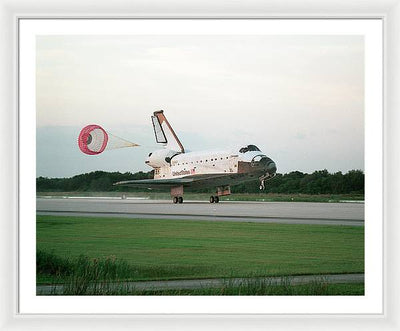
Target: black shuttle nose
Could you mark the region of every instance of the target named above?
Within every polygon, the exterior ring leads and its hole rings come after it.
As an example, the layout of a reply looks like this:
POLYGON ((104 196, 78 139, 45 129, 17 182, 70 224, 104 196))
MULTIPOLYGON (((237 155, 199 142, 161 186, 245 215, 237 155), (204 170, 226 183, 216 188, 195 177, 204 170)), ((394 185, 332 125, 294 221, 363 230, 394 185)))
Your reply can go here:
POLYGON ((271 160, 272 161, 268 162, 267 167, 268 172, 271 174, 272 174, 276 173, 277 167, 276 169, 276 164, 271 160))
POLYGON ((260 162, 267 171, 271 174, 276 173, 277 167, 276 169, 276 164, 271 159, 267 157, 263 157, 260 161, 260 162))

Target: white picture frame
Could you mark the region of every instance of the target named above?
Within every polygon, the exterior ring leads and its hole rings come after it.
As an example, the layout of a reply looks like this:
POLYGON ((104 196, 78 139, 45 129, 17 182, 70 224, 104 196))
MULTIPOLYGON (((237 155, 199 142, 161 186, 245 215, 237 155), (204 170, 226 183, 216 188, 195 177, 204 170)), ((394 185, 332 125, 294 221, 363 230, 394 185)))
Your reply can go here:
MULTIPOLYGON (((353 327, 398 329, 399 320, 395 313, 400 309, 396 303, 395 281, 400 270, 395 256, 398 246, 395 237, 397 228, 395 220, 398 215, 394 199, 398 197, 398 179, 394 174, 399 161, 395 153, 399 121, 394 110, 399 103, 399 96, 394 92, 399 86, 399 37, 394 33, 399 26, 400 16, 400 8, 399 1, 385 2, 369 1, 370 10, 352 1, 346 2, 346 6, 352 5, 351 9, 338 11, 345 2, 331 1, 324 4, 315 3, 301 8, 293 2, 283 6, 273 6, 266 8, 265 4, 252 4, 248 7, 239 5, 231 11, 221 3, 202 3, 205 13, 199 14, 191 11, 182 3, 172 5, 176 12, 170 15, 166 4, 147 5, 134 2, 144 8, 140 14, 132 10, 130 17, 194 17, 199 18, 222 17, 243 17, 252 18, 256 17, 291 18, 365 17, 382 18, 385 23, 385 70, 386 102, 384 127, 385 143, 384 155, 385 167, 384 187, 385 225, 384 241, 386 249, 385 261, 385 294, 384 315, 375 316, 332 316, 324 315, 294 316, 211 315, 173 315, 121 316, 116 322, 112 315, 90 315, 98 328, 116 327, 122 328, 129 318, 131 327, 150 328, 155 326, 166 328, 188 328, 187 323, 194 329, 215 328, 224 327, 253 329, 271 327, 280 329, 301 325, 308 329, 332 328, 352 329, 353 327), (275 15, 270 15, 271 8, 275 15)), ((22 315, 18 314, 17 299, 17 253, 16 240, 18 232, 17 221, 18 195, 18 167, 17 150, 19 141, 17 128, 18 118, 16 98, 16 76, 17 72, 16 61, 16 25, 19 17, 69 17, 67 12, 56 15, 53 9, 40 8, 40 2, 37 8, 30 8, 18 0, 3 6, 2 30, 6 35, 1 63, 7 74, 1 80, 5 97, 2 108, 9 110, 3 113, 2 123, 3 127, 2 155, 6 155, 5 169, 2 173, 4 184, 1 199, 3 215, 1 238, 2 245, 1 286, 2 299, 0 309, 1 313, 0 326, 7 328, 16 327, 20 329, 28 328, 33 324, 40 324, 41 329, 72 328, 86 329, 88 325, 88 316, 79 315, 69 316, 56 316, 22 315), (41 10, 40 16, 34 11, 41 10)), ((108 7, 108 14, 79 11, 80 1, 68 3, 69 8, 78 8, 79 16, 90 17, 96 16, 107 17, 119 17, 112 8, 112 4, 101 3, 108 7)), ((67 2, 60 2, 57 6, 67 5, 67 2)))

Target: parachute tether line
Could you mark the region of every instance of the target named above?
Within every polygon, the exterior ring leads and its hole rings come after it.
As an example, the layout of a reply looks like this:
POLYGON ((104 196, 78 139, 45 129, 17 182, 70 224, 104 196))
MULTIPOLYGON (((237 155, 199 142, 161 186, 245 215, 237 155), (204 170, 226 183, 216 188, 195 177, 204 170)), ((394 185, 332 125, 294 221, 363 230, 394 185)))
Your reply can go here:
POLYGON ((141 146, 137 144, 124 139, 114 135, 110 133, 108 133, 108 134, 110 138, 107 147, 107 149, 114 149, 128 147, 132 147, 141 146))

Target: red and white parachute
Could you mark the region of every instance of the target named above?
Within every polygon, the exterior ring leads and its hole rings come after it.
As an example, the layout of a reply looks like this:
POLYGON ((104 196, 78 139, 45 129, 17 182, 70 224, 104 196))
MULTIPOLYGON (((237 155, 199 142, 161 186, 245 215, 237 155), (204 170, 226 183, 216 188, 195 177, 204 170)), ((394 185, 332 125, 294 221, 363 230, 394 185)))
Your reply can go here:
POLYGON ((93 124, 87 126, 82 129, 79 135, 78 140, 78 145, 81 151, 86 154, 91 155, 96 155, 101 153, 107 149, 114 149, 128 147, 134 147, 139 145, 131 142, 106 132, 102 127, 98 125, 93 124))

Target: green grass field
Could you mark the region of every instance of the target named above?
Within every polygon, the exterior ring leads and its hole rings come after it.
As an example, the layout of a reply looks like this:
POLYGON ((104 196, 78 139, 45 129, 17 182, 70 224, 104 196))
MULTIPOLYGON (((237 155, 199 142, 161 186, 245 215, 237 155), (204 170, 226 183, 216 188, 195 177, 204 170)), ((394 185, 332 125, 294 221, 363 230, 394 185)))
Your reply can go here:
MULTIPOLYGON (((239 277, 307 274, 352 273, 364 272, 364 227, 249 223, 170 220, 42 216, 37 216, 37 249, 44 252, 51 252, 63 259, 73 259, 83 255, 91 259, 102 259, 121 260, 128 265, 128 271, 121 274, 120 280, 176 279, 219 277, 239 277)), ((38 274, 37 283, 51 282, 50 278, 44 274, 38 274)))

